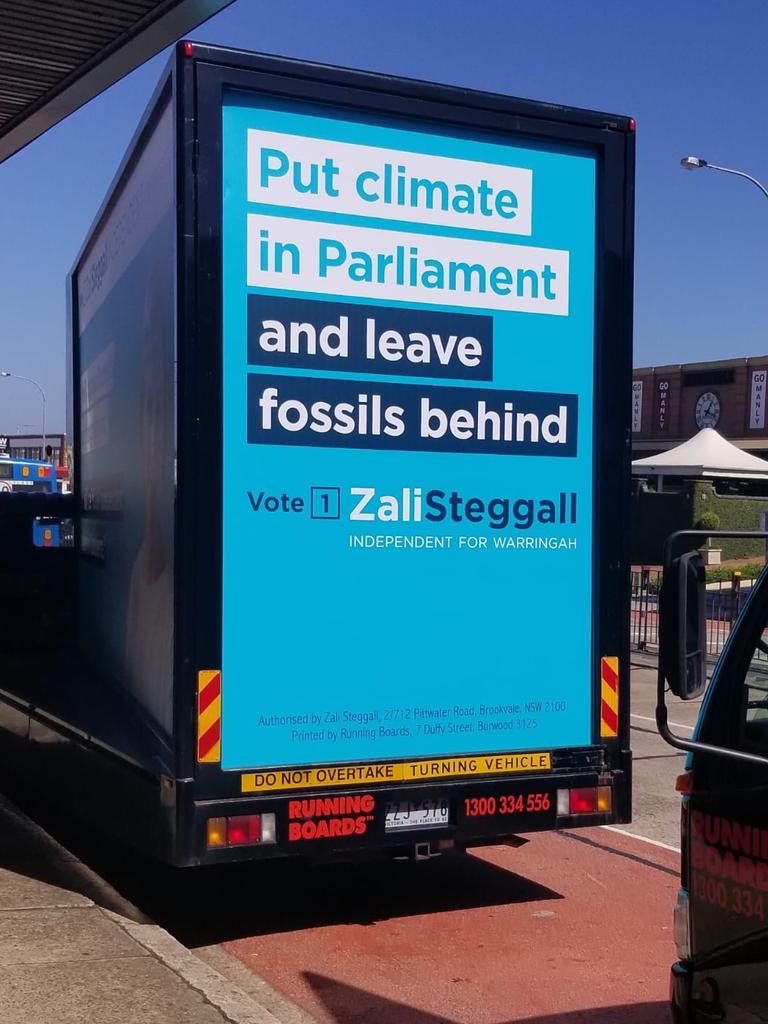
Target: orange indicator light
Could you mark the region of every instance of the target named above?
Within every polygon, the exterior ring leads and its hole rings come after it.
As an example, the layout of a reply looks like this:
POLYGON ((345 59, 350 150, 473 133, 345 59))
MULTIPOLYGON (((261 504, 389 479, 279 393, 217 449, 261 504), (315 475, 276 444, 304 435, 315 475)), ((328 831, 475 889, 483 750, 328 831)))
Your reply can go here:
POLYGON ((607 813, 612 811, 612 790, 610 786, 602 786, 597 788, 597 811, 607 813))
POLYGON ((226 847, 227 843, 227 819, 222 817, 208 819, 207 825, 207 846, 209 849, 226 847))
POLYGON ((675 784, 675 790, 682 795, 689 795, 693 790, 693 772, 687 771, 677 776, 675 784))

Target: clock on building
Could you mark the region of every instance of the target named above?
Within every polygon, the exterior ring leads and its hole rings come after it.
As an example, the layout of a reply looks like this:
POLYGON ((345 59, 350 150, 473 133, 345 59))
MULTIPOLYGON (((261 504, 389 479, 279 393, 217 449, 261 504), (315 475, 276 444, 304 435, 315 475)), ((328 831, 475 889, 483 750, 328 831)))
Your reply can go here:
POLYGON ((699 428, 710 427, 716 427, 719 421, 721 412, 720 400, 715 393, 707 391, 701 394, 696 403, 695 412, 695 417, 696 423, 699 428))

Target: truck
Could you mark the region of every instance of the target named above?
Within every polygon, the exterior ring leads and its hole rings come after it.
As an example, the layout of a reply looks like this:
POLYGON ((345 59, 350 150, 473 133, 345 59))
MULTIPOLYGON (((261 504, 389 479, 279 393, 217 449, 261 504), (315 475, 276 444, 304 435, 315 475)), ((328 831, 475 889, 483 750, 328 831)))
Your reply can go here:
POLYGON ((685 770, 676 783, 681 795, 681 880, 673 918, 678 958, 671 971, 671 1004, 675 1024, 768 1022, 768 703, 768 573, 764 570, 744 603, 708 682, 707 607, 704 564, 697 548, 711 537, 767 538, 763 532, 683 531, 672 535, 665 544, 663 581, 660 596, 660 617, 657 722, 661 735, 674 747, 688 753, 685 770), (666 701, 667 688, 677 697, 686 700, 703 698, 692 738, 679 736, 670 723, 666 701))
POLYGON ((25 493, 42 492, 57 493, 56 467, 44 461, 27 459, 12 458, 8 456, 0 456, 0 493, 25 493))
POLYGON ((13 758, 104 832, 172 865, 189 866, 278 857, 396 856, 420 859, 556 828, 628 822, 631 812, 628 682, 628 528, 635 125, 631 118, 185 42, 177 48, 76 259, 69 280, 74 547, 71 553, 73 627, 70 656, 21 664, 1 693, 0 723, 13 758))

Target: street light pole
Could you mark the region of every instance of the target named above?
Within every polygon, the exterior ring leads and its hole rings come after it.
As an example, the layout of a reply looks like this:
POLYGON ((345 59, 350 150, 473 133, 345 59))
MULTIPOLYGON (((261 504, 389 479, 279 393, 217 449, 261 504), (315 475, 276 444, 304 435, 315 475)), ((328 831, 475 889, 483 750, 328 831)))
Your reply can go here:
POLYGON ((702 158, 692 156, 688 156, 681 159, 680 163, 683 168, 689 171, 700 168, 707 168, 719 171, 743 178, 755 185, 762 193, 768 199, 768 189, 758 180, 752 176, 742 171, 710 163, 702 158))
POLYGON ((0 372, 0 376, 9 378, 13 378, 31 383, 37 388, 40 393, 42 401, 42 457, 41 461, 46 461, 46 399, 44 391, 40 384, 34 379, 4 370, 0 372))

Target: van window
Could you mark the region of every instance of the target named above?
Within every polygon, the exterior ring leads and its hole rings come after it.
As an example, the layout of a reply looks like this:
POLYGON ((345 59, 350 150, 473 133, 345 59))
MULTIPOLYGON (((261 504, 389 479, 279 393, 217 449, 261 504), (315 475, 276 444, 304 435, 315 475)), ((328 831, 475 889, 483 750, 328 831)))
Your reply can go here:
POLYGON ((754 648, 744 681, 743 710, 743 734, 746 746, 762 754, 768 754, 768 626, 761 633, 754 648))

